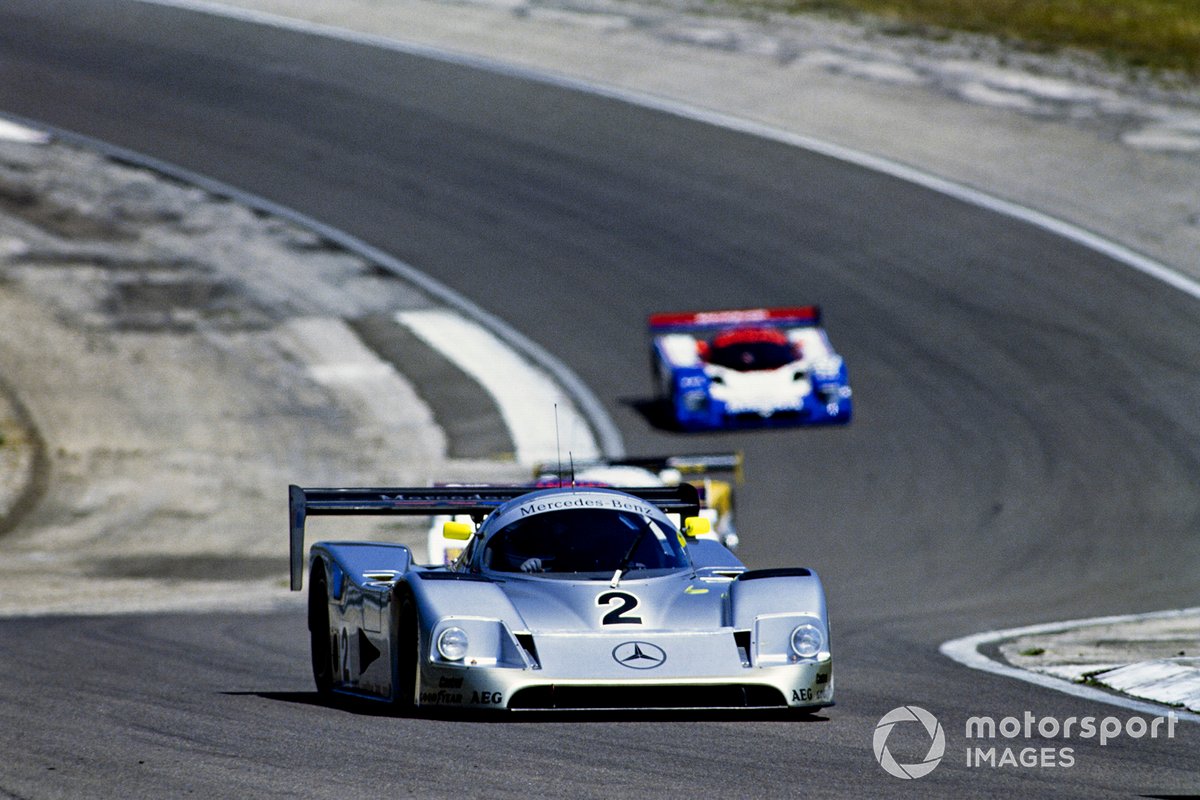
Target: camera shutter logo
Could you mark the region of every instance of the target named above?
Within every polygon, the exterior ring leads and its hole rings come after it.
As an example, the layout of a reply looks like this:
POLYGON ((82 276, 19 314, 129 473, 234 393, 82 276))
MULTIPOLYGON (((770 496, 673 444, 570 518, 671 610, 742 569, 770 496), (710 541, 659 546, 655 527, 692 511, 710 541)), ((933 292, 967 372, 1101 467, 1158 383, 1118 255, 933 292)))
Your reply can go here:
POLYGON ((936 718, 925 709, 915 706, 904 706, 893 709, 883 716, 877 725, 873 738, 873 748, 876 759, 882 768, 891 775, 903 779, 916 779, 929 774, 940 763, 945 751, 945 735, 942 727, 936 718), (914 764, 899 764, 887 748, 887 740, 893 728, 898 724, 904 722, 919 722, 929 735, 931 742, 929 749, 922 761, 914 764))

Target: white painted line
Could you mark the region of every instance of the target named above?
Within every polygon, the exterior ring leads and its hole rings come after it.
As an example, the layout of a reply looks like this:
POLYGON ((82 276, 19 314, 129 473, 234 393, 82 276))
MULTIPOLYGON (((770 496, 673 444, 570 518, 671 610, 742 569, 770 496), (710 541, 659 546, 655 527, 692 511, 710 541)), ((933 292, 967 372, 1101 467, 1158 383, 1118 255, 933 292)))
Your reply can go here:
POLYGON ((51 139, 50 134, 4 119, 0 117, 0 140, 30 144, 47 144, 51 139))
POLYGON ((938 648, 942 654, 963 665, 977 670, 1012 678, 1084 699, 1120 707, 1143 714, 1159 716, 1171 710, 1179 719, 1200 723, 1200 714, 1181 710, 1169 709, 1164 706, 1115 695, 1093 687, 1074 683, 1044 674, 1029 671, 996 661, 979 652, 980 648, 1023 636, 1056 633, 1088 627, 1169 618, 1200 613, 1200 607, 1130 615, 1116 616, 1048 623, 1006 630, 984 632, 945 642, 938 648))
POLYGON ((579 460, 599 458, 600 453, 589 426, 562 389, 543 372, 518 355, 482 326, 456 313, 439 309, 398 312, 395 316, 397 322, 449 359, 481 385, 494 399, 513 439, 517 462, 524 464, 555 460, 561 454, 565 464, 569 454, 579 460))
POLYGON ((295 358, 306 365, 309 373, 315 381, 329 388, 362 413, 365 421, 364 434, 382 436, 412 463, 438 462, 445 458, 446 446, 444 432, 436 425, 432 411, 424 402, 407 379, 363 344, 354 332, 341 319, 318 317, 292 319, 282 326, 284 337, 281 343, 293 350, 295 358))

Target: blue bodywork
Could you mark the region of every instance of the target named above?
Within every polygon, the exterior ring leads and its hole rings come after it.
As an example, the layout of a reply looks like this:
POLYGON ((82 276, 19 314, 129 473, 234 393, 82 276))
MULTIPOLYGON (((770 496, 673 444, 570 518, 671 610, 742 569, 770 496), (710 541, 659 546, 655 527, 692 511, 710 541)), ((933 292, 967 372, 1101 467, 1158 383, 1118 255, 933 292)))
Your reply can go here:
POLYGON ((780 409, 768 416, 756 412, 744 413, 731 413, 724 402, 712 396, 710 379, 702 367, 671 367, 671 389, 669 400, 674 419, 680 428, 692 431, 747 427, 807 425, 845 425, 851 421, 853 405, 846 366, 843 362, 837 372, 823 377, 812 375, 813 392, 803 399, 802 407, 794 409, 780 409))

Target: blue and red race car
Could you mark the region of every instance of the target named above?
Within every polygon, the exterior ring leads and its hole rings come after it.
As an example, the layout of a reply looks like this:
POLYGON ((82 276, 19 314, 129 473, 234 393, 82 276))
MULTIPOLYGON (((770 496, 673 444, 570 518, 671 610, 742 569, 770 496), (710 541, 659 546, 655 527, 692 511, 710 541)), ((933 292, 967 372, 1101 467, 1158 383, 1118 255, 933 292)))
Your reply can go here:
POLYGON ((668 402, 676 425, 685 430, 709 430, 749 425, 846 424, 852 417, 852 395, 843 358, 833 348, 821 323, 821 312, 817 306, 653 314, 649 319, 654 376, 661 401, 668 402))

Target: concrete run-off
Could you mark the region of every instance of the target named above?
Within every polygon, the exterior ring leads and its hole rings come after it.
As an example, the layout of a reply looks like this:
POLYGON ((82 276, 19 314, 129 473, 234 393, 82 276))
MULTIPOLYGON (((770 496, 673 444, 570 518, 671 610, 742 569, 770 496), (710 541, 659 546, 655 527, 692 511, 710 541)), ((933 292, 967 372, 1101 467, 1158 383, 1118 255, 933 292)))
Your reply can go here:
MULTIPOLYGON (((25 136, 0 141, 0 389, 0 482, 0 562, 0 614, 97 613, 159 609, 253 608, 298 601, 287 593, 286 485, 291 482, 310 485, 426 485, 431 479, 511 480, 528 475, 510 460, 449 459, 444 434, 419 394, 399 370, 364 347, 347 321, 430 307, 429 301, 402 282, 298 226, 79 148, 25 136)), ((350 522, 317 533, 328 538, 387 538, 425 547, 423 526, 350 522)))

